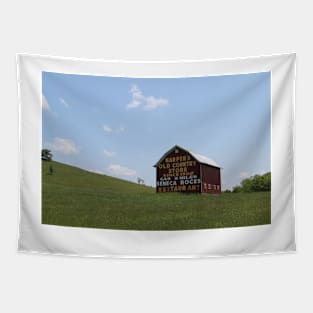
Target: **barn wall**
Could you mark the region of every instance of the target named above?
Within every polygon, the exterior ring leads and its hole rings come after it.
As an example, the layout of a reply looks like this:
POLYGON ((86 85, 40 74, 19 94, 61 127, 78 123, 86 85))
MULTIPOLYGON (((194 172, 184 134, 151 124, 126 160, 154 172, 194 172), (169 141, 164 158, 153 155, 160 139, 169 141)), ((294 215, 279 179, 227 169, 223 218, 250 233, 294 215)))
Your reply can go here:
POLYGON ((192 192, 196 193, 201 192, 200 165, 193 157, 192 155, 182 149, 178 149, 177 154, 174 150, 165 157, 162 161, 157 164, 156 169, 156 192, 192 192))
POLYGON ((202 192, 205 193, 220 193, 221 191, 221 186, 220 169, 218 168, 202 164, 201 164, 202 186, 202 192))

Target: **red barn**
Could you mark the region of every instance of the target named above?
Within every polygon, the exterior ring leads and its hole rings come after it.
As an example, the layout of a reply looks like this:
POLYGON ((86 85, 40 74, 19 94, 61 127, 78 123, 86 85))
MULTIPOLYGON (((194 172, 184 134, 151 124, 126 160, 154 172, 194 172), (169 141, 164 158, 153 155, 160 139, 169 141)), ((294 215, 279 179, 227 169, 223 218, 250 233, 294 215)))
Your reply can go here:
POLYGON ((197 154, 175 145, 175 146, 165 153, 161 158, 154 166, 156 169, 156 192, 182 192, 205 193, 210 193, 219 194, 221 191, 221 182, 220 167, 212 160, 204 156, 197 154))

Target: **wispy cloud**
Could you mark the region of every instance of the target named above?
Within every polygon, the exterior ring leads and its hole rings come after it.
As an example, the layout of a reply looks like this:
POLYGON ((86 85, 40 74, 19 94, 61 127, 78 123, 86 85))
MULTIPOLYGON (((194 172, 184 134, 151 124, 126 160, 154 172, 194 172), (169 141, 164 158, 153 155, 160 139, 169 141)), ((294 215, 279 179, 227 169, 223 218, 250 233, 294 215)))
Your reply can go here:
POLYGON ((139 107, 142 103, 145 97, 143 95, 141 91, 136 85, 132 85, 131 89, 128 91, 130 92, 132 96, 132 100, 127 106, 127 108, 131 109, 139 107))
POLYGON ((69 108, 70 104, 69 106, 69 103, 64 100, 64 98, 60 98, 59 100, 61 104, 63 104, 65 108, 69 108))
POLYGON ((144 105, 144 109, 147 110, 153 110, 157 108, 158 107, 168 105, 168 100, 163 98, 156 98, 152 96, 150 96, 146 98, 146 104, 144 105))
POLYGON ((127 104, 127 109, 134 109, 139 107, 143 107, 143 109, 148 110, 153 110, 161 106, 164 106, 169 104, 169 103, 168 99, 164 98, 157 98, 153 96, 145 96, 137 85, 132 85, 129 91, 131 93, 132 97, 132 98, 131 102, 127 104))
POLYGON ((104 156, 107 157, 111 157, 115 156, 116 153, 112 151, 106 150, 104 150, 103 153, 104 156))
POLYGON ((47 147, 53 151, 51 152, 67 155, 74 154, 78 154, 80 150, 73 141, 64 138, 56 137, 55 137, 52 143, 48 143, 47 146, 47 147))
POLYGON ((132 169, 122 166, 118 164, 111 164, 107 169, 109 172, 110 173, 117 176, 128 176, 126 177, 134 176, 136 175, 136 171, 132 169))
POLYGON ((113 129, 107 125, 103 125, 103 129, 105 132, 109 132, 109 133, 113 131, 113 129))
POLYGON ((103 129, 105 132, 112 133, 120 133, 125 131, 125 127, 121 126, 120 126, 116 128, 114 128, 108 125, 103 125, 103 129))
POLYGON ((56 118, 58 117, 57 113, 53 111, 51 107, 44 94, 42 94, 42 110, 48 113, 52 116, 56 118))

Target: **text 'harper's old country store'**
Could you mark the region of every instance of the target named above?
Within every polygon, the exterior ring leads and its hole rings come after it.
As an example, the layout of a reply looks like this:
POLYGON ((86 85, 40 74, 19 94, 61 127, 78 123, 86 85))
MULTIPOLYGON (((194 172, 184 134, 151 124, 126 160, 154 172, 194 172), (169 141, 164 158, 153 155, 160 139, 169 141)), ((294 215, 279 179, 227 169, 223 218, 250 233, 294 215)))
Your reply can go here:
POLYGON ((187 150, 176 145, 164 154, 158 162, 154 166, 156 169, 156 192, 182 192, 205 193, 221 193, 221 182, 220 167, 212 160, 206 157, 187 150))

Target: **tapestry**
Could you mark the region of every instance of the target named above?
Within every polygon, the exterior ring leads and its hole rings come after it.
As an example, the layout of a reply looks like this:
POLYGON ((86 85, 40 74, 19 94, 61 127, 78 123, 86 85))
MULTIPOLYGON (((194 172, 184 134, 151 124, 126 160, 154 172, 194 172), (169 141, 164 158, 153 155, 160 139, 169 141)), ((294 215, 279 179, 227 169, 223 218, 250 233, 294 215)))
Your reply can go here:
POLYGON ((20 142, 20 217, 18 251, 78 256, 182 258, 291 252, 295 249, 293 137, 295 73, 295 54, 290 54, 232 59, 183 61, 153 61, 149 62, 81 59, 22 54, 17 54, 20 142))

